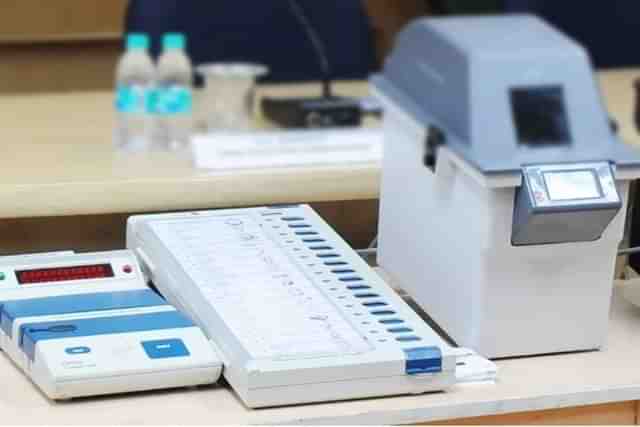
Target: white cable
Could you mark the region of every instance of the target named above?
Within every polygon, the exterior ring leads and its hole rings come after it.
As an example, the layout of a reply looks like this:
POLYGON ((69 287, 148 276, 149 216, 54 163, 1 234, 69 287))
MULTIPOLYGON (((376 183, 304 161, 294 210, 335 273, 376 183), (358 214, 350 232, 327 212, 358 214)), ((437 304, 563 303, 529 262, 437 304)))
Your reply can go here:
POLYGON ((378 241, 378 236, 377 234, 370 244, 367 249, 372 249, 377 247, 378 241))

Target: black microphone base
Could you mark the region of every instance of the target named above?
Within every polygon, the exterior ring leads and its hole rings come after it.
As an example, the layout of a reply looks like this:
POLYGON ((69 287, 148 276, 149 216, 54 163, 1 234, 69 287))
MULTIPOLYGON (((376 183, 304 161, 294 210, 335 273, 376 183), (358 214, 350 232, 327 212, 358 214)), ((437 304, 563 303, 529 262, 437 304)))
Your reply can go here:
POLYGON ((351 127, 360 126, 362 122, 362 114, 359 101, 353 98, 331 97, 318 97, 314 98, 263 98, 262 103, 262 110, 265 117, 283 127, 290 128, 318 128, 341 127, 351 127))

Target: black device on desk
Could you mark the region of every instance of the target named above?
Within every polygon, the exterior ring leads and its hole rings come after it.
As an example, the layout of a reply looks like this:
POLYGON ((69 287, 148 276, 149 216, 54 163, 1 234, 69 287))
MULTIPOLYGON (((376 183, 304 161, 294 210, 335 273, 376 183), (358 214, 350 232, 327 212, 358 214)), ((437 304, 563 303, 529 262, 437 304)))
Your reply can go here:
POLYGON ((291 128, 317 128, 361 126, 363 112, 357 99, 329 96, 316 98, 264 98, 262 102, 263 115, 270 120, 284 127, 291 128))
MULTIPOLYGON (((630 252, 628 261, 630 266, 636 271, 640 271, 640 251, 636 250, 640 245, 640 200, 638 190, 638 181, 636 181, 632 187, 632 195, 630 198, 630 202, 632 205, 630 215, 631 226, 629 236, 629 247, 635 249, 630 252)), ((640 76, 635 80, 634 84, 635 94, 633 117, 635 126, 637 132, 640 133, 640 76)))
POLYGON ((266 118, 284 127, 293 128, 312 128, 361 126, 363 112, 358 99, 345 97, 340 97, 332 95, 331 80, 331 69, 325 47, 317 32, 313 27, 301 7, 296 0, 288 0, 291 11, 302 26, 313 47, 323 74, 322 89, 322 96, 318 97, 274 98, 267 97, 262 100, 262 110, 266 118))

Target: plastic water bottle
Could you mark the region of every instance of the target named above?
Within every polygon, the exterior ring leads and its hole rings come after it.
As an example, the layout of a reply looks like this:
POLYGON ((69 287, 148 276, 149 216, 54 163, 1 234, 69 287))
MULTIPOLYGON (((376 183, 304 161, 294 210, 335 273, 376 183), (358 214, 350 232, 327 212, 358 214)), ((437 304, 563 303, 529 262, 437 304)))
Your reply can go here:
POLYGON ((163 52, 158 61, 157 72, 157 87, 155 105, 157 133, 155 139, 161 147, 174 151, 182 150, 189 146, 193 125, 192 64, 185 51, 186 45, 186 37, 180 33, 168 33, 163 36, 163 52))
POLYGON ((152 60, 148 52, 149 46, 149 38, 146 34, 132 33, 126 37, 126 51, 119 61, 116 72, 116 106, 117 120, 115 140, 115 145, 117 149, 125 151, 143 151, 148 149, 150 144, 153 130, 153 119, 150 109, 150 104, 154 88, 155 68, 152 60))

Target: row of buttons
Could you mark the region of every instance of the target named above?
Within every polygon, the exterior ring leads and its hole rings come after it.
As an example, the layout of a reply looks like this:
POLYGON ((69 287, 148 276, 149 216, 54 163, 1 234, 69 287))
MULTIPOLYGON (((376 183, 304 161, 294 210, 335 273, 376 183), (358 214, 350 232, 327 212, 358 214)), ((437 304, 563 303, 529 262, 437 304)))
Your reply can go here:
MULTIPOLYGON (((371 310, 370 313, 375 316, 384 317, 378 322, 387 327, 386 331, 392 334, 404 334, 394 338, 399 342, 412 342, 421 341, 421 338, 415 335, 403 335, 413 333, 413 329, 404 325, 404 320, 394 317, 397 313, 389 308, 389 304, 381 299, 380 295, 370 291, 371 289, 349 264, 341 259, 341 255, 335 252, 331 246, 317 244, 326 242, 318 232, 314 231, 312 226, 304 222, 305 218, 285 216, 280 219, 288 224, 288 227, 299 237, 309 250, 317 252, 316 257, 323 261, 324 266, 333 267, 330 271, 340 282, 344 283, 347 290, 354 292, 352 296, 361 301, 362 306, 371 310)), ((332 288, 333 291, 339 288, 332 288)), ((378 331, 370 331, 373 333, 378 331)))

